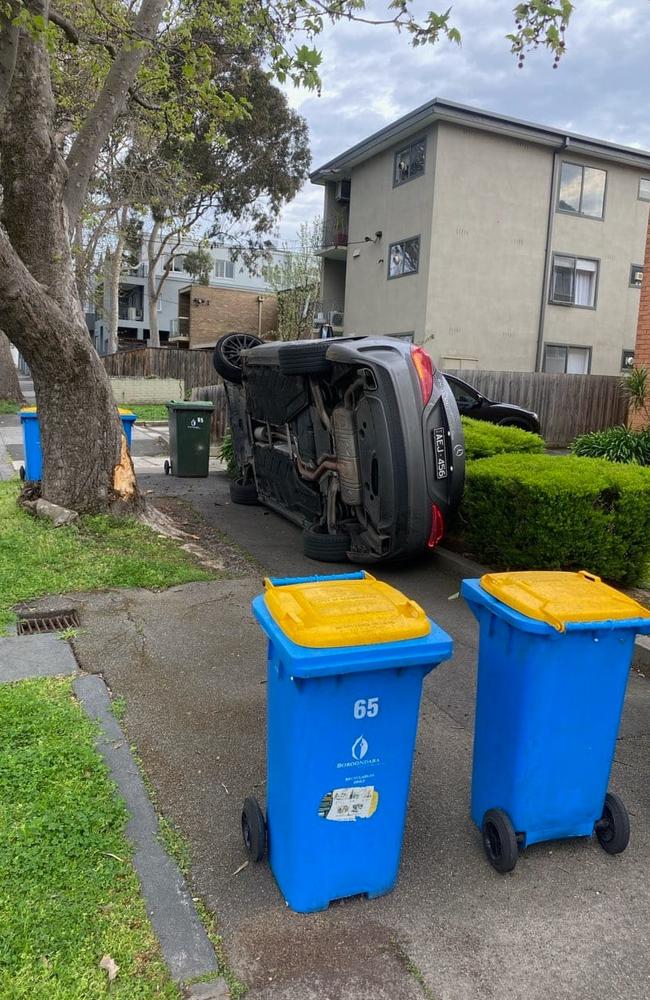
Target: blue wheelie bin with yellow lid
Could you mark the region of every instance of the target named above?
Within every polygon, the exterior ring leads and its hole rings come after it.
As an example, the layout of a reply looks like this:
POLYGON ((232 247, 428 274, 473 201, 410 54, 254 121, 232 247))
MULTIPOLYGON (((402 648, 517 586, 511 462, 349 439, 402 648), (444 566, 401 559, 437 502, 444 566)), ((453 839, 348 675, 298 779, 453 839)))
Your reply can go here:
POLYGON ((266 820, 255 798, 245 800, 242 818, 243 842, 252 861, 262 860, 267 842, 270 867, 287 904, 298 913, 325 909, 332 900, 359 894, 375 897, 392 890, 397 878, 423 679, 432 668, 452 655, 452 641, 413 601, 363 571, 335 576, 266 580, 266 592, 253 600, 253 611, 268 639, 267 686, 268 711, 266 820))
POLYGON ((488 573, 480 579, 463 580, 461 591, 479 623, 479 650, 471 802, 472 821, 482 830, 484 849, 491 864, 501 873, 515 868, 519 850, 538 841, 595 835, 608 854, 621 853, 629 841, 629 817, 621 798, 607 791, 636 633, 650 634, 650 610, 587 572, 532 572, 488 573))

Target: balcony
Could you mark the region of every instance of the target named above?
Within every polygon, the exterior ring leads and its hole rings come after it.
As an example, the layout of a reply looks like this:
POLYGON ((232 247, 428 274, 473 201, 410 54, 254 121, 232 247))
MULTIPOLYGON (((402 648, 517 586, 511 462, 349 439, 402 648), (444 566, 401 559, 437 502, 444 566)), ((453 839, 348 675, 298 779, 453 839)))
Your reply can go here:
POLYGON ((189 342, 189 316, 180 316, 170 319, 169 341, 184 342, 189 342))
POLYGON ((325 223, 323 227, 321 243, 321 247, 318 253, 320 256, 332 259, 345 260, 347 256, 348 236, 348 221, 346 216, 340 220, 333 222, 325 223))
POLYGON ((135 306, 120 304, 118 308, 118 317, 120 321, 142 322, 143 318, 143 309, 135 306))

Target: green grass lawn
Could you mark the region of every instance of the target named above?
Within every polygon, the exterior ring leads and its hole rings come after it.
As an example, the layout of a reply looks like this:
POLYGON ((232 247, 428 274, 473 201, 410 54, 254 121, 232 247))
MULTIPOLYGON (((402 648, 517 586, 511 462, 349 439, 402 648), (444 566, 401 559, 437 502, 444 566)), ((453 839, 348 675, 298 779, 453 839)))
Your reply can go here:
POLYGON ((9 400, 0 399, 0 415, 17 413, 21 407, 22 404, 17 403, 9 400))
POLYGON ((137 415, 138 420, 145 421, 158 422, 162 421, 166 422, 168 418, 168 414, 167 407, 163 404, 124 404, 123 408, 130 410, 137 415))
POLYGON ((0 1000, 139 1000, 175 1000, 180 996, 162 961, 131 862, 131 849, 123 833, 128 814, 94 745, 95 729, 71 694, 71 681, 47 679, 0 686, 0 953, 0 1000), (121 968, 110 988, 106 972, 98 966, 104 955, 110 955, 121 968))
POLYGON ((11 480, 0 485, 0 630, 15 618, 10 608, 15 604, 48 594, 80 590, 98 590, 116 587, 163 588, 192 581, 214 579, 218 574, 204 570, 172 540, 160 537, 134 519, 118 519, 105 515, 82 518, 79 525, 55 528, 47 521, 31 517, 15 505, 21 484, 11 480))

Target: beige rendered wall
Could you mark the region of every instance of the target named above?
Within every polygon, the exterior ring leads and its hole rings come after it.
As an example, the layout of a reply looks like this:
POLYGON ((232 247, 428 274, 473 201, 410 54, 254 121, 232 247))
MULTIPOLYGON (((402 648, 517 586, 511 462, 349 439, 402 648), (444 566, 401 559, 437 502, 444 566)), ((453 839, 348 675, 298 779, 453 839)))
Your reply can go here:
POLYGON ((453 125, 440 124, 438 135, 433 213, 432 247, 429 268, 429 287, 423 343, 441 367, 529 371, 534 369, 543 279, 549 200, 553 159, 552 149, 453 125))
POLYGON ((595 310, 547 304, 544 328, 544 342, 592 347, 591 373, 596 374, 619 374, 622 351, 634 347, 639 306, 640 290, 629 286, 631 264, 643 265, 648 218, 648 202, 638 200, 639 178, 645 174, 638 169, 577 156, 568 150, 562 159, 607 170, 605 210, 603 221, 555 212, 553 221, 552 250, 558 253, 596 258, 600 261, 595 310))
POLYGON ((434 182, 435 132, 430 128, 425 133, 427 137, 425 171, 423 175, 397 187, 393 188, 393 169, 396 147, 378 155, 352 171, 345 297, 345 334, 379 334, 384 335, 414 331, 417 340, 421 340, 424 332, 434 182), (388 280, 389 244, 420 235, 420 267, 418 273, 388 280), (372 236, 380 229, 383 235, 379 242, 363 243, 365 235, 372 236))
POLYGON ((231 332, 244 332, 264 336, 275 330, 277 323, 277 303, 274 295, 261 295, 257 292, 216 288, 212 286, 193 285, 189 295, 189 349, 212 347, 223 334, 231 332))

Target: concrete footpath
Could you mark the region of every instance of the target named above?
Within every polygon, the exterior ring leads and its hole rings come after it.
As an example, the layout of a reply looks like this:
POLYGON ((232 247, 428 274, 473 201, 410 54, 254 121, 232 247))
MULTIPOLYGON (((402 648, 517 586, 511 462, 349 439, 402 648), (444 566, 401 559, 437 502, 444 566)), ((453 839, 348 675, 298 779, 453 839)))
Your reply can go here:
MULTIPOLYGON (((455 639, 455 656, 432 673, 425 685, 400 879, 396 891, 378 900, 354 899, 334 904, 324 913, 301 917, 287 910, 266 864, 246 866, 239 828, 242 799, 252 792, 265 799, 265 643, 250 611, 250 601, 262 588, 262 572, 246 569, 240 578, 174 588, 166 592, 126 591, 73 597, 83 626, 73 644, 83 670, 103 674, 113 693, 126 698, 125 728, 156 788, 159 805, 188 838, 192 857, 192 888, 215 912, 229 963, 255 1000, 496 1000, 646 1000, 650 987, 647 929, 650 912, 650 786, 649 779, 650 689, 645 678, 632 674, 611 783, 630 807, 633 832, 629 849, 619 857, 608 857, 595 842, 580 840, 537 845, 524 852, 513 875, 499 877, 485 862, 479 835, 468 818, 477 631, 473 617, 456 595, 463 569, 435 556, 408 566, 373 571, 413 596, 455 639)), ((142 488, 181 496, 276 576, 337 571, 302 558, 299 531, 262 508, 236 508, 229 503, 226 476, 218 475, 188 482, 154 475, 141 481, 142 488)))

